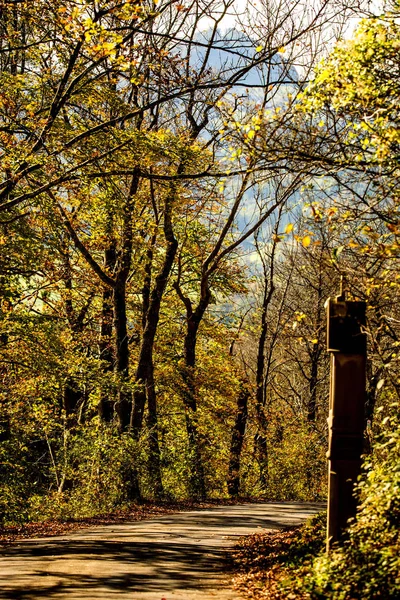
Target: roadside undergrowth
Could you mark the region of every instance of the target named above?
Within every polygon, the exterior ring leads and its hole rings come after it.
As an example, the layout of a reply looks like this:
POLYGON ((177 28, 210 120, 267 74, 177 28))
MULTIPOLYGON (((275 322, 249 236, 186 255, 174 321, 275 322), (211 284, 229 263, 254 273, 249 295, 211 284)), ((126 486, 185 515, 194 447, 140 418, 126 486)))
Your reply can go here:
POLYGON ((248 598, 264 600, 286 600, 292 598, 299 600, 302 596, 290 594, 291 582, 294 582, 309 569, 311 562, 324 546, 325 542, 326 512, 322 512, 309 520, 301 526, 289 527, 279 531, 266 531, 241 538, 235 548, 233 555, 233 586, 243 595, 248 598))

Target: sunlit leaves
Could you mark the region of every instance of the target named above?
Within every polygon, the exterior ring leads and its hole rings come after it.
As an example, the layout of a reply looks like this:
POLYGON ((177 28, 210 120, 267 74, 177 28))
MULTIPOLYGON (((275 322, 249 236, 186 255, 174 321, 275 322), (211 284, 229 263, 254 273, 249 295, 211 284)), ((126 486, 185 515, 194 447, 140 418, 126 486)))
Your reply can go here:
MULTIPOLYGON (((302 106, 307 110, 317 111, 328 105, 342 116, 348 115, 352 117, 347 124, 346 136, 349 143, 358 143, 361 151, 353 151, 353 160, 358 163, 365 161, 390 164, 394 157, 395 146, 400 142, 399 130, 395 123, 400 93, 400 82, 394 66, 400 47, 400 32, 398 22, 391 18, 368 18, 361 22, 353 39, 339 43, 328 59, 323 62, 317 71, 315 77, 304 94, 302 106)), ((320 120, 319 127, 324 124, 320 120)))

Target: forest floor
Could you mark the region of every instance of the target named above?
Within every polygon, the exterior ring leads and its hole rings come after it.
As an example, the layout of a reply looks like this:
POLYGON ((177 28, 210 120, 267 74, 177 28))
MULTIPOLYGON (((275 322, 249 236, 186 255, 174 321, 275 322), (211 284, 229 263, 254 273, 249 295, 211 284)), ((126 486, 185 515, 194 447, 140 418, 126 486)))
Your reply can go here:
MULTIPOLYGON (((111 524, 88 523, 89 527, 78 531, 62 531, 63 535, 38 539, 26 539, 27 532, 19 534, 25 537, 3 547, 0 560, 0 599, 19 600, 53 599, 86 600, 125 598, 144 600, 235 600, 242 597, 242 590, 234 591, 231 586, 232 573, 227 570, 227 559, 240 538, 265 530, 277 530, 300 523, 320 509, 320 504, 286 503, 264 503, 209 507, 203 505, 200 509, 177 512, 174 506, 164 507, 169 513, 152 514, 143 507, 136 513, 114 516, 111 524)), ((42 536, 42 531, 31 532, 42 536)), ((81 521, 77 526, 84 527, 81 521)))
POLYGON ((301 525, 285 527, 278 531, 265 530, 239 539, 231 555, 234 588, 246 598, 254 600, 286 600, 303 598, 303 594, 298 591, 294 594, 288 590, 293 590, 299 577, 303 578, 304 574, 309 570, 310 563, 314 558, 325 546, 326 526, 326 513, 321 512, 301 525))

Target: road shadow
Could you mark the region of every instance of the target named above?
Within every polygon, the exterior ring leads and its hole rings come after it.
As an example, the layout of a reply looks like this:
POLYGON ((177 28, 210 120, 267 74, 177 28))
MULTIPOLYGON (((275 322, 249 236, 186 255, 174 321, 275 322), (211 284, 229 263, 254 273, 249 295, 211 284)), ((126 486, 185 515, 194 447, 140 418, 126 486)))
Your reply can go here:
POLYGON ((217 572, 225 569, 227 563, 224 549, 184 541, 180 543, 173 543, 150 541, 125 543, 118 541, 59 541, 43 544, 7 549, 6 555, 10 559, 14 556, 23 561, 28 568, 31 560, 33 569, 26 573, 18 573, 18 586, 14 579, 8 586, 6 580, 1 582, 0 598, 6 600, 31 600, 39 598, 56 598, 61 591, 72 590, 76 592, 82 589, 82 597, 91 598, 91 590, 143 592, 160 592, 160 584, 163 592, 168 592, 181 589, 197 589, 200 579, 202 587, 207 587, 208 582, 211 584, 217 572), (77 561, 83 565, 89 560, 95 561, 98 560, 99 572, 89 573, 74 573, 56 567, 70 560, 77 561), (57 584, 46 585, 45 578, 60 579, 57 584), (32 574, 37 578, 34 589, 28 589, 32 584, 32 574), (107 563, 106 573, 102 573, 103 560, 107 563), (110 575, 112 570, 114 562, 116 574, 110 575), (43 586, 38 580, 43 578, 43 586))
POLYGON ((219 573, 229 569, 229 562, 226 550, 221 543, 221 537, 235 538, 248 532, 250 527, 255 530, 260 527, 274 529, 287 525, 291 518, 295 519, 297 505, 304 513, 315 514, 318 504, 293 504, 265 505, 265 511, 248 506, 231 510, 229 515, 217 509, 207 511, 182 513, 151 520, 145 530, 145 523, 117 524, 81 532, 67 537, 25 541, 2 550, 1 564, 13 575, 12 579, 0 574, 0 600, 28 600, 64 598, 70 594, 74 598, 115 598, 121 591, 135 599, 135 593, 152 593, 155 600, 177 591, 204 589, 215 586, 215 581, 219 573), (212 542, 215 534, 220 541, 212 542))

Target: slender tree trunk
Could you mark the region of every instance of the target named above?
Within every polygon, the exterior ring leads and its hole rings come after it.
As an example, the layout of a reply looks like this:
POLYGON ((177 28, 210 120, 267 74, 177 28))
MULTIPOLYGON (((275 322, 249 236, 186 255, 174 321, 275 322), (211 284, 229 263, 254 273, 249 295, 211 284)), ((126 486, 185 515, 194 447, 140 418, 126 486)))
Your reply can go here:
MULTIPOLYGON (((102 302, 101 325, 99 344, 99 354, 104 366, 103 371, 110 374, 114 368, 114 356, 112 340, 113 318, 113 294, 111 288, 105 288, 103 292, 102 302)), ((102 390, 98 410, 100 416, 103 421, 107 423, 111 423, 114 415, 114 398, 111 392, 102 390)), ((116 256, 115 243, 112 243, 109 248, 105 251, 104 264, 108 272, 112 272, 115 266, 116 260, 116 256)))
MULTIPOLYGON (((147 423, 149 439, 149 456, 148 460, 150 481, 156 498, 162 498, 164 495, 161 470, 161 457, 158 432, 157 398, 155 390, 154 375, 153 353, 149 338, 148 339, 147 347, 142 349, 140 360, 140 364, 136 374, 139 382, 145 382, 137 390, 135 398, 135 403, 144 407, 147 397, 148 405, 148 414, 147 423)), ((146 254, 145 275, 142 290, 142 332, 145 331, 149 314, 151 295, 152 271, 154 248, 157 237, 156 232, 152 237, 146 254)), ((137 437, 140 432, 139 428, 134 428, 134 435, 137 437)), ((157 224, 159 223, 157 209, 155 208, 155 213, 157 224)), ((152 190, 153 205, 155 206, 154 191, 152 190)))
POLYGON ((153 380, 154 374, 153 349, 160 314, 161 302, 175 258, 178 244, 173 232, 172 221, 172 210, 175 197, 175 187, 171 186, 171 193, 165 198, 164 215, 164 236, 167 243, 166 252, 161 270, 156 277, 154 286, 148 297, 148 292, 150 285, 150 270, 146 274, 147 280, 144 301, 148 308, 144 319, 145 327, 142 335, 137 368, 135 376, 135 388, 133 396, 133 406, 130 418, 130 429, 134 440, 138 441, 142 430, 144 413, 146 402, 146 396, 150 391, 149 406, 149 419, 152 425, 151 432, 152 437, 151 441, 150 458, 153 462, 150 466, 151 473, 154 477, 153 483, 155 492, 161 496, 163 492, 160 465, 160 452, 158 440, 157 421, 157 400, 153 380))
POLYGON ((145 274, 142 290, 142 330, 144 331, 146 327, 147 317, 150 305, 151 285, 152 268, 154 249, 157 237, 155 233, 152 237, 151 242, 146 254, 146 262, 144 270, 145 274))
MULTIPOLYGON (((134 171, 132 178, 129 193, 123 207, 123 239, 118 259, 116 263, 115 284, 113 288, 113 308, 115 344, 115 371, 119 377, 117 399, 114 408, 120 433, 129 432, 132 414, 132 393, 130 388, 129 369, 129 342, 127 324, 126 291, 126 286, 131 267, 133 240, 132 223, 135 201, 135 197, 139 187, 140 177, 138 171, 134 171)), ((127 467, 125 474, 126 495, 128 500, 136 500, 140 498, 140 491, 137 466, 134 462, 127 467)))
POLYGON ((186 333, 184 341, 184 354, 185 364, 181 374, 185 385, 183 397, 185 412, 185 416, 188 439, 190 463, 189 484, 190 492, 193 497, 206 498, 206 490, 204 469, 201 450, 202 442, 197 423, 197 406, 195 377, 196 373, 196 357, 197 335, 201 321, 210 302, 211 295, 208 283, 208 273, 203 269, 199 304, 194 311, 190 299, 184 295, 180 287, 180 267, 179 265, 178 278, 174 286, 186 309, 186 333))
POLYGON ((364 446, 363 450, 365 454, 370 454, 372 451, 372 438, 371 431, 374 415, 375 406, 377 398, 377 393, 378 391, 377 386, 379 381, 382 377, 384 371, 384 367, 379 367, 372 375, 372 361, 367 360, 367 378, 368 384, 366 393, 365 410, 365 424, 364 429, 366 434, 364 438, 364 446))
POLYGON ((132 407, 132 394, 129 388, 129 343, 127 325, 126 298, 126 285, 131 268, 133 237, 132 230, 132 223, 135 199, 139 186, 140 176, 136 169, 132 176, 129 193, 123 207, 123 239, 118 260, 116 264, 115 284, 113 290, 113 307, 115 342, 115 371, 120 376, 119 387, 115 409, 119 432, 129 431, 132 407))
POLYGON ((315 335, 317 343, 313 344, 313 348, 311 354, 311 363, 309 385, 309 399, 307 409, 307 419, 309 423, 315 423, 317 415, 317 406, 318 378, 319 364, 321 356, 321 346, 319 342, 320 332, 322 325, 323 287, 323 278, 321 268, 319 274, 316 311, 315 335))
MULTIPOLYGON (((72 299, 73 288, 72 279, 72 270, 70 261, 69 244, 69 238, 67 235, 62 241, 62 248, 61 253, 63 265, 63 280, 66 293, 64 302, 65 306, 65 311, 70 329, 74 333, 79 332, 81 328, 78 325, 72 299)), ((77 384, 71 376, 68 376, 64 383, 62 402, 66 430, 72 430, 77 424, 77 409, 82 396, 82 392, 77 384)))
POLYGON ((311 367, 310 371, 309 392, 310 392, 308 405, 307 410, 307 419, 309 423, 314 423, 316 420, 317 394, 318 374, 318 370, 320 353, 319 349, 318 344, 316 344, 311 356, 311 367))
POLYGON ((146 325, 142 337, 137 368, 135 378, 136 388, 134 394, 134 403, 131 418, 131 428, 134 439, 139 439, 140 433, 142 428, 144 412, 146 400, 146 386, 149 375, 153 368, 153 349, 160 313, 161 302, 174 261, 178 245, 178 243, 174 235, 172 225, 172 206, 175 194, 173 193, 165 200, 164 225, 164 233, 167 244, 166 251, 162 268, 155 279, 155 283, 150 295, 146 320, 146 325))
MULTIPOLYGON (((376 401, 377 395, 377 387, 378 383, 382 376, 384 370, 381 366, 373 375, 371 374, 368 378, 368 386, 366 395, 365 412, 365 416, 366 426, 369 421, 369 425, 371 425, 373 420, 376 401)), ((367 370, 371 371, 370 366, 367 370)))
MULTIPOLYGON (((99 344, 99 354, 100 358, 103 362, 103 369, 105 373, 112 373, 114 366, 114 356, 112 342, 112 332, 113 312, 112 305, 113 295, 110 289, 103 290, 102 304, 101 325, 99 344)), ((104 422, 109 423, 113 422, 114 410, 114 400, 111 390, 106 391, 102 390, 98 407, 99 416, 104 422)))
POLYGON ((206 497, 206 492, 205 477, 201 451, 201 437, 198 430, 197 417, 197 406, 195 377, 197 336, 199 326, 209 302, 209 295, 207 300, 199 305, 194 313, 188 316, 187 321, 187 330, 184 342, 184 351, 185 365, 182 374, 185 385, 185 389, 183 398, 185 407, 185 415, 189 446, 190 466, 189 484, 191 495, 203 499, 206 497))
POLYGON ((161 471, 160 453, 158 431, 157 400, 155 390, 153 365, 150 365, 146 384, 146 390, 148 402, 148 420, 149 446, 149 468, 150 478, 153 486, 154 492, 156 498, 162 498, 164 494, 161 471))
MULTIPOLYGON (((84 320, 93 299, 94 293, 89 294, 86 302, 78 312, 74 307, 73 300, 73 274, 70 261, 69 246, 69 236, 63 241, 62 256, 64 267, 63 276, 66 293, 65 302, 65 310, 71 332, 75 335, 81 334, 84 329, 84 320)), ((64 414, 66 432, 72 430, 82 421, 84 408, 86 397, 85 391, 81 382, 76 381, 72 376, 67 376, 64 385, 62 403, 64 414)))
POLYGON ((120 377, 119 388, 115 410, 117 417, 118 428, 121 433, 128 430, 130 422, 132 403, 132 394, 127 388, 129 384, 129 354, 127 324, 125 281, 118 281, 113 291, 113 301, 115 344, 116 357, 115 364, 115 369, 120 377))
MULTIPOLYGON (((268 482, 268 453, 267 430, 268 424, 265 412, 265 364, 266 360, 265 353, 265 346, 268 329, 268 324, 267 317, 268 309, 274 290, 274 286, 272 281, 273 269, 273 265, 271 265, 271 272, 270 274, 271 282, 268 290, 267 279, 265 279, 264 291, 261 318, 261 328, 258 343, 257 359, 256 382, 256 402, 257 432, 255 436, 255 448, 260 471, 260 485, 262 489, 266 489, 268 482)), ((273 255, 271 261, 275 258, 273 255)))
MULTIPOLYGON (((87 395, 84 387, 81 383, 68 374, 65 380, 63 389, 62 404, 64 419, 63 445, 64 457, 64 466, 58 490, 62 492, 72 487, 73 483, 72 479, 68 475, 68 467, 73 468, 75 464, 69 465, 69 446, 70 436, 74 431, 77 426, 83 422, 84 409, 87 401, 87 395)), ((65 301, 65 310, 69 326, 73 335, 81 334, 84 329, 84 321, 91 304, 94 294, 93 292, 89 294, 86 302, 80 310, 76 311, 73 301, 73 272, 71 267, 69 246, 70 240, 68 233, 66 237, 62 242, 62 248, 61 253, 64 267, 63 274, 63 278, 66 292, 65 301)))
POLYGON ((148 336, 143 335, 141 344, 138 364, 135 375, 135 387, 133 395, 133 406, 130 423, 132 435, 135 440, 138 441, 142 430, 144 413, 146 402, 146 386, 149 373, 149 365, 153 363, 152 354, 152 344, 149 343, 148 336))
POLYGON ((261 489, 266 489, 268 485, 268 471, 269 465, 267 432, 268 424, 266 413, 266 383, 270 367, 271 355, 271 349, 268 360, 266 360, 265 351, 268 329, 268 311, 275 289, 274 279, 275 263, 275 257, 278 240, 278 229, 280 224, 284 203, 280 205, 277 221, 276 221, 269 263, 263 257, 263 255, 258 245, 258 238, 255 239, 257 250, 262 262, 264 278, 264 287, 261 314, 260 333, 258 341, 257 356, 256 383, 256 401, 257 431, 255 437, 255 449, 259 465, 260 475, 260 483, 261 489))
POLYGON ((250 396, 250 392, 246 382, 242 381, 240 387, 239 394, 237 400, 237 411, 235 423, 232 431, 232 435, 230 451, 230 456, 227 482, 229 495, 236 498, 239 494, 240 486, 240 471, 241 455, 247 422, 248 412, 248 403, 250 396))
MULTIPOLYGON (((11 437, 11 425, 10 416, 6 407, 6 399, 8 395, 8 385, 4 386, 6 371, 5 367, 0 367, 0 379, 2 380, 3 392, 5 392, 4 396, 0 400, 0 442, 8 441, 11 437)), ((2 345, 6 346, 8 342, 8 333, 4 333, 0 335, 0 346, 2 345)), ((2 317, 1 309, 0 310, 0 321, 2 317)), ((0 465, 0 475, 1 473, 1 463, 0 465)))
POLYGON ((169 244, 162 270, 156 279, 155 287, 151 294, 147 316, 145 329, 142 336, 137 369, 135 376, 135 381, 136 385, 134 395, 134 405, 132 413, 131 422, 132 434, 135 440, 139 438, 142 427, 146 398, 146 385, 149 374, 153 369, 153 350, 155 337, 159 320, 161 301, 163 294, 174 259, 177 247, 177 243, 175 239, 173 243, 169 244))
POLYGON ((64 383, 62 402, 64 417, 63 446, 63 453, 64 455, 62 472, 58 492, 61 493, 72 488, 73 480, 68 474, 73 468, 73 460, 71 465, 70 462, 69 448, 70 444, 70 437, 73 433, 78 423, 78 407, 82 399, 83 391, 79 389, 72 377, 68 377, 64 383))
POLYGON ((64 383, 63 398, 63 406, 65 418, 66 426, 67 430, 72 430, 76 427, 78 419, 77 414, 78 408, 82 399, 83 395, 83 391, 78 386, 72 377, 68 377, 64 383))

